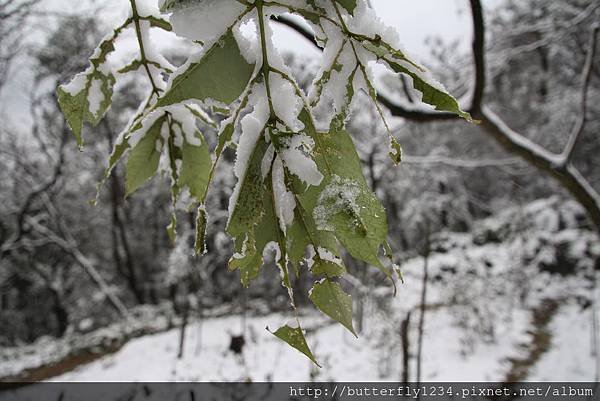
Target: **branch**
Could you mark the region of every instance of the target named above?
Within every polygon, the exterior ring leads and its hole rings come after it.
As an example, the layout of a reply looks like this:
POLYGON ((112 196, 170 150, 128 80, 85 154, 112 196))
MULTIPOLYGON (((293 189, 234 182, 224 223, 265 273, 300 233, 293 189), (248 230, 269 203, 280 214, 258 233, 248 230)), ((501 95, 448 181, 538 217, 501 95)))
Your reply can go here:
POLYGON ((381 93, 377 93, 377 100, 388 109, 393 116, 397 117, 401 117, 412 121, 421 123, 425 122, 448 121, 458 120, 458 116, 454 114, 445 112, 439 112, 419 109, 405 106, 393 101, 381 93))
POLYGON ((324 50, 318 43, 313 32, 309 29, 299 24, 293 20, 283 15, 273 16, 271 18, 272 20, 281 24, 287 26, 295 31, 309 41, 316 47, 321 50, 324 50))
POLYGON ((73 257, 77 264, 79 264, 90 277, 109 301, 110 303, 121 316, 125 318, 130 317, 129 312, 123 303, 113 292, 93 264, 78 248, 75 240, 70 233, 66 233, 66 238, 62 238, 53 231, 32 218, 28 218, 28 223, 49 240, 65 252, 73 257))
POLYGON ((600 196, 591 185, 571 163, 563 164, 561 156, 551 153, 522 135, 514 131, 499 117, 487 107, 483 106, 480 114, 475 116, 480 120, 482 128, 489 134, 502 146, 508 151, 518 155, 542 171, 547 173, 561 184, 585 209, 596 228, 600 233, 600 196))
POLYGON ((474 169, 488 167, 501 167, 519 164, 522 160, 519 158, 488 159, 472 160, 466 160, 440 156, 408 156, 404 155, 402 161, 403 163, 407 164, 426 165, 439 164, 453 167, 469 169, 474 169))
MULTIPOLYGON (((430 110, 421 110, 414 108, 409 108, 393 101, 384 95, 378 93, 377 98, 379 102, 389 109, 392 115, 418 122, 446 121, 459 119, 456 115, 450 113, 429 111, 430 110)), ((320 50, 323 50, 316 40, 313 33, 296 22, 283 16, 276 17, 278 18, 273 18, 274 21, 289 27, 311 42, 314 46, 320 50)))
POLYGON ((569 136, 568 142, 562 154, 562 164, 567 164, 571 159, 574 151, 583 133, 587 120, 587 113, 588 91, 591 80, 591 75, 593 67, 593 62, 595 58, 597 37, 600 30, 600 25, 596 24, 592 28, 589 41, 586 60, 583 71, 582 76, 581 101, 581 113, 580 117, 573 128, 569 136))
POLYGON ((483 103, 486 81, 485 48, 485 29, 483 11, 480 0, 470 0, 472 13, 473 25, 473 43, 472 47, 473 51, 473 59, 475 67, 475 79, 471 107, 470 112, 474 114, 480 111, 483 103))

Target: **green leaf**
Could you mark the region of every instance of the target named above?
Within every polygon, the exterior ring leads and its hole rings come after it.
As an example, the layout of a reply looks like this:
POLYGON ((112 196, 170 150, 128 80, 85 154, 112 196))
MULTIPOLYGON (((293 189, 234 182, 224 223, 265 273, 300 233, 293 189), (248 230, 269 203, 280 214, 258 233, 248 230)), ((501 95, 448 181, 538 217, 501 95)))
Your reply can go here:
POLYGON ((237 42, 229 29, 226 34, 216 43, 196 62, 192 62, 187 65, 186 70, 174 78, 168 90, 158 102, 158 106, 164 106, 192 99, 202 100, 213 99, 228 104, 238 99, 248 84, 254 71, 254 65, 248 63, 241 54, 237 42))
POLYGON ((259 135, 253 149, 244 175, 239 178, 239 194, 231 212, 226 231, 234 238, 235 253, 228 263, 231 270, 240 269, 241 279, 244 286, 248 286, 250 282, 258 276, 259 270, 263 263, 263 251, 268 244, 272 242, 279 243, 279 227, 273 204, 273 196, 270 175, 264 179, 262 173, 262 160, 269 145, 265 140, 264 132, 259 135))
POLYGON ((143 66, 142 62, 138 59, 133 59, 130 63, 118 70, 118 73, 123 74, 136 71, 143 66))
MULTIPOLYGON (((294 187, 303 210, 310 214, 310 219, 306 219, 314 224, 320 236, 330 232, 347 250, 351 256, 377 267, 387 275, 391 276, 390 270, 384 267, 379 258, 379 251, 385 242, 387 235, 387 219, 385 211, 381 203, 369 188, 363 175, 360 161, 353 142, 347 133, 343 130, 320 133, 316 133, 306 112, 300 117, 307 127, 306 134, 312 137, 315 142, 314 159, 325 178, 320 186, 304 189, 296 182, 294 187)), ((331 272, 325 269, 332 266, 320 266, 323 272, 331 276, 331 272)), ((335 250, 331 243, 326 243, 325 248, 331 251, 335 250)))
POLYGON ((184 1, 180 0, 160 0, 159 3, 159 8, 161 12, 166 12, 172 9, 177 3, 181 3, 184 1))
POLYGON ((310 349, 307 343, 303 332, 300 327, 294 328, 287 325, 280 328, 272 334, 284 341, 294 348, 299 351, 310 359, 314 363, 318 366, 321 367, 315 358, 310 349))
POLYGON ((82 137, 82 131, 85 113, 87 109, 87 94, 85 90, 83 90, 74 95, 64 90, 60 86, 57 90, 57 94, 58 102, 67 122, 74 134, 78 145, 82 146, 83 142, 82 137))
POLYGON ((388 65, 393 71, 407 75, 412 78, 414 88, 421 93, 423 102, 435 107, 436 110, 449 112, 457 115, 469 121, 473 121, 469 113, 462 110, 457 100, 437 84, 432 83, 429 78, 425 75, 426 70, 409 59, 401 52, 395 49, 383 42, 376 44, 365 40, 362 45, 368 50, 378 56, 379 60, 388 65))
POLYGON ((157 141, 163 141, 160 135, 162 127, 166 120, 166 114, 157 119, 147 131, 136 145, 131 151, 128 158, 126 172, 126 197, 134 192, 156 174, 158 168, 160 157, 160 153, 157 149, 157 141))
POLYGON ((328 279, 324 279, 319 282, 315 283, 310 293, 309 297, 315 306, 322 312, 334 320, 340 323, 349 330, 352 334, 357 335, 353 327, 352 318, 352 301, 351 296, 345 293, 342 289, 339 284, 328 279))
POLYGON ((335 2, 336 2, 346 9, 347 12, 352 15, 357 5, 357 1, 355 0, 335 0, 335 2))
MULTIPOLYGON (((339 257, 338 244, 333 232, 323 231, 318 229, 313 217, 313 213, 320 187, 308 187, 295 176, 286 171, 287 186, 296 194, 297 203, 294 212, 294 219, 291 225, 287 228, 286 239, 286 249, 289 260, 296 269, 305 258, 307 248, 312 247, 314 255, 311 261, 311 272, 315 275, 324 275, 328 277, 340 276, 347 271, 339 257), (320 257, 323 252, 339 259, 339 263, 333 263, 320 257)), ((304 124, 305 128, 303 133, 318 141, 322 134, 317 132, 312 122, 309 112, 305 109, 300 115, 300 119, 304 124)), ((326 162, 313 155, 319 169, 323 173, 327 172, 326 162)))
POLYGON ((148 21, 149 21, 152 27, 156 27, 162 29, 166 31, 172 31, 172 27, 170 23, 167 20, 153 16, 147 16, 142 18, 148 21))
POLYGON ((84 121, 96 126, 103 117, 111 105, 115 79, 112 74, 106 75, 96 70, 91 69, 74 77, 70 84, 60 86, 57 90, 57 97, 59 105, 65 117, 75 136, 79 146, 83 146, 82 133, 84 121), (90 105, 90 96, 93 96, 97 102, 96 97, 101 96, 97 104, 90 105), (82 88, 74 93, 69 88, 71 85, 82 88))
POLYGON ((98 45, 89 61, 90 65, 86 71, 76 75, 68 84, 59 86, 57 90, 57 97, 59 105, 67 121, 73 132, 79 146, 83 145, 82 133, 83 125, 86 122, 96 126, 110 108, 112 101, 113 90, 116 80, 112 72, 108 72, 104 67, 110 53, 114 51, 114 42, 124 29, 131 24, 132 19, 128 18, 119 26, 104 40, 98 45), (90 105, 90 96, 94 103, 90 105))
POLYGON ((209 183, 210 173, 212 166, 212 162, 207 143, 199 132, 195 135, 202 140, 202 144, 198 146, 190 144, 186 141, 182 146, 182 163, 179 178, 179 187, 187 186, 190 191, 190 195, 202 203, 209 183))

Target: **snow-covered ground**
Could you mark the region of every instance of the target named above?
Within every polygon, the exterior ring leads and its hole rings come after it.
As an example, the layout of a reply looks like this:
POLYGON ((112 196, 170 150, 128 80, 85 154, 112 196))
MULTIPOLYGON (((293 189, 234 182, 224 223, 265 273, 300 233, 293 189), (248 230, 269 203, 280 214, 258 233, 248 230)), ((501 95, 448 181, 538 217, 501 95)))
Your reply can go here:
MULTIPOLYGON (((177 359, 179 334, 177 329, 131 341, 120 351, 56 378, 56 381, 211 381, 220 380, 289 381, 327 380, 346 381, 398 381, 400 377, 401 353, 393 347, 381 347, 383 338, 373 338, 366 334, 357 339, 338 325, 333 325, 322 328, 311 338, 314 351, 324 366, 322 369, 315 368, 306 358, 267 332, 264 328, 279 321, 281 316, 274 315, 263 318, 249 319, 247 331, 249 339, 241 356, 228 351, 231 329, 240 325, 240 317, 211 319, 200 325, 190 325, 184 354, 181 359, 177 359)), ((450 315, 440 312, 431 313, 424 350, 424 379, 443 381, 464 380, 481 381, 501 378, 507 364, 501 359, 509 353, 525 327, 523 317, 517 318, 511 330, 504 333, 498 343, 487 345, 468 355, 463 354, 460 329, 453 327, 450 315)))
MULTIPOLYGON (((247 343, 241 356, 229 351, 230 334, 239 332, 241 317, 216 318, 189 325, 184 355, 178 360, 179 329, 132 340, 119 351, 52 380, 59 381, 265 381, 330 381, 400 381, 401 355, 397 339, 376 336, 373 329, 356 339, 339 325, 329 325, 318 330, 309 340, 324 367, 317 369, 303 356, 267 332, 264 327, 274 325, 281 321, 280 314, 265 317, 249 318, 247 324, 247 343)), ((499 381, 504 379, 509 368, 508 357, 524 352, 519 345, 528 339, 528 313, 516 310, 511 320, 499 325, 496 341, 486 344, 466 344, 464 330, 456 326, 452 314, 441 308, 429 314, 425 330, 423 365, 423 379, 429 381, 499 381)), ((568 304, 562 308, 551 324, 553 336, 552 347, 535 366, 528 380, 557 381, 589 381, 594 379, 595 363, 591 355, 590 316, 580 312, 577 306, 568 304)), ((314 323, 323 319, 305 319, 314 323)), ((402 302, 400 297, 393 302, 402 302)))
MULTIPOLYGON (((599 297, 594 295, 593 274, 594 260, 600 256, 600 245, 595 234, 577 223, 578 211, 556 199, 530 204, 523 209, 507 210, 478 224, 471 233, 447 233, 437 239, 435 250, 429 260, 429 284, 423 346, 422 381, 505 381, 518 371, 526 381, 594 381, 597 372, 594 342, 598 342, 598 325, 593 318, 594 304, 599 297), (562 275, 555 272, 556 268, 570 271, 562 275)), ((394 298, 390 287, 365 288, 353 280, 342 283, 354 294, 356 310, 360 292, 364 295, 363 331, 357 339, 344 329, 308 307, 301 310, 303 326, 308 330, 307 339, 323 368, 317 368, 302 355, 269 333, 265 328, 277 328, 292 316, 280 314, 246 318, 236 315, 192 320, 188 326, 183 357, 178 359, 179 328, 130 340, 120 350, 52 379, 59 381, 399 381, 402 376, 401 322, 411 313, 409 336, 410 361, 409 378, 415 381, 419 310, 424 259, 416 257, 402 263, 405 280, 394 298), (229 350, 231 337, 243 333, 246 343, 240 356, 229 350)), ((18 365, 17 353, 4 361, 18 365)))

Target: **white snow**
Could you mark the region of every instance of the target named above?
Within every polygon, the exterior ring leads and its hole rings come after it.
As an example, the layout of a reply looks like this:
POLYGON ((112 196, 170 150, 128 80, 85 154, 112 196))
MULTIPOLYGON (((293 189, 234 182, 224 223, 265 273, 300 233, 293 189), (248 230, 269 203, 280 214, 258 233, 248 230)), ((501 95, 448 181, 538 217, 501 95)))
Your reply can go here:
POLYGON ((102 91, 102 81, 96 78, 93 78, 89 88, 87 101, 88 99, 89 110, 91 114, 97 117, 100 111, 101 106, 105 99, 104 93, 102 91))
POLYGON ((281 156, 287 169, 306 183, 313 186, 319 186, 324 177, 323 174, 319 171, 317 166, 313 159, 309 157, 312 152, 314 145, 313 139, 303 134, 296 134, 291 137, 285 149, 281 150, 281 156))
POLYGON ((157 0, 135 0, 136 7, 138 14, 142 17, 147 17, 151 16, 156 17, 160 17, 160 13, 158 7, 157 0))
MULTIPOLYGON (((553 209, 563 217, 571 212, 551 199, 541 208, 537 205, 516 212, 513 208, 478 223, 473 234, 445 233, 435 242, 445 250, 433 253, 429 260, 429 283, 423 345, 423 381, 504 381, 511 367, 510 358, 531 359, 527 380, 576 381, 593 381, 596 373, 596 359, 592 354, 592 308, 581 301, 592 297, 586 268, 574 275, 562 276, 540 272, 537 266, 523 262, 521 258, 525 251, 519 237, 531 238, 547 233, 529 222, 538 221, 544 228, 548 209, 553 209), (533 311, 547 298, 553 298, 558 304, 557 312, 547 316, 549 323, 541 328, 533 323, 533 311), (549 349, 532 359, 532 333, 544 329, 549 335, 549 349), (472 242, 481 230, 493 230, 498 235, 506 235, 501 242, 472 242), (514 233, 505 226, 528 222, 527 233, 514 233)), ((368 286, 351 278, 340 280, 353 296, 355 308, 361 298, 363 303, 363 330, 356 339, 342 327, 306 305, 300 309, 302 327, 308 329, 307 340, 323 369, 317 369, 302 355, 264 330, 290 318, 294 313, 272 313, 266 316, 247 316, 244 330, 244 317, 235 315, 189 321, 183 359, 177 359, 179 328, 132 340, 119 351, 52 379, 58 381, 239 381, 243 380, 262 381, 398 381, 401 376, 402 356, 400 338, 400 326, 410 310, 409 349, 413 357, 416 352, 423 258, 415 257, 401 263, 406 284, 400 285, 395 298, 389 286, 368 286), (240 357, 228 351, 230 335, 245 335, 246 345, 240 357)), ((0 351, 12 363, 0 365, 0 372, 5 374, 48 360, 52 347, 47 340, 41 340, 26 352, 0 351)), ((572 248, 595 252, 596 237, 588 236, 591 231, 569 226, 551 235, 550 240, 573 242, 572 248)), ((273 252, 277 262, 281 255, 278 245, 272 242, 265 253, 273 252)), ((172 257, 173 264, 186 257, 186 251, 176 250, 172 257)), ((416 360, 410 359, 410 378, 414 380, 416 360)), ((319 257, 335 260, 323 250, 319 249, 319 257)), ((581 266, 585 267, 587 258, 580 255, 581 266)), ((309 246, 309 254, 314 257, 316 251, 309 246)))
POLYGON ((331 181, 323 190, 319 196, 317 205, 313 211, 313 216, 319 230, 333 231, 334 227, 330 224, 329 219, 338 213, 350 209, 354 211, 357 215, 360 215, 360 209, 357 203, 357 198, 362 190, 357 182, 334 175, 331 181))
POLYGON ((269 118, 270 112, 266 96, 266 91, 263 84, 257 84, 253 89, 248 102, 249 108, 252 108, 252 112, 246 115, 241 121, 241 135, 238 143, 236 161, 234 167, 234 173, 238 180, 229 203, 229 219, 231 217, 238 198, 242 183, 247 169, 247 165, 250 158, 269 118))
POLYGON ((341 258, 335 255, 329 250, 325 248, 319 246, 317 249, 317 252, 321 260, 333 263, 340 266, 343 266, 343 262, 341 258))
POLYGON ((304 105, 303 99, 298 96, 292 83, 285 79, 280 75, 276 73, 270 73, 270 86, 274 111, 278 118, 279 118, 294 132, 299 132, 304 128, 304 124, 298 120, 298 116, 304 105))
POLYGON ((87 85, 88 80, 87 75, 87 70, 86 72, 80 73, 74 76, 69 83, 63 85, 62 84, 60 88, 72 96, 75 96, 85 89, 87 85))
POLYGON ((536 364, 527 380, 532 381, 595 381, 596 367, 596 358, 593 354, 592 329, 592 312, 591 308, 584 310, 576 302, 572 301, 561 307, 559 311, 550 324, 550 330, 552 334, 552 342, 550 350, 543 355, 540 361, 536 364))
POLYGON ((176 34, 187 38, 191 40, 206 42, 214 39, 222 35, 228 27, 232 26, 238 17, 243 13, 246 8, 245 6, 235 1, 210 0, 206 0, 201 2, 195 2, 194 4, 180 7, 174 10, 171 17, 171 22, 176 34))
POLYGON ((285 174, 283 164, 279 156, 277 156, 273 162, 272 177, 272 184, 274 196, 274 204, 281 230, 285 235, 287 227, 293 222, 296 205, 295 197, 293 193, 287 190, 285 182, 285 174))

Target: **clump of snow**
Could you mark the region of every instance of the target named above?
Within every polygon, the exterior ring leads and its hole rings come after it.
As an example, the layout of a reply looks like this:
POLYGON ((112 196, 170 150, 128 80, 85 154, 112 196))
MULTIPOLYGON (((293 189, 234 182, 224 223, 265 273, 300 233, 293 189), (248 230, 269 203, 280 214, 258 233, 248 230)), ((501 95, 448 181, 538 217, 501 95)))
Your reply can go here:
POLYGON ((80 73, 74 76, 68 84, 61 85, 61 89, 70 95, 75 96, 81 92, 86 88, 88 80, 87 76, 88 72, 87 70, 86 72, 80 73))
POLYGON ((267 258, 269 254, 273 254, 274 256, 274 261, 278 263, 281 259, 282 255, 281 250, 278 243, 274 241, 270 241, 272 242, 267 243, 264 248, 263 251, 263 260, 267 258))
POLYGON ((281 230, 285 235, 287 227, 293 222, 294 216, 294 211, 296 207, 295 195, 287 189, 285 181, 285 174, 283 164, 279 156, 277 156, 273 162, 272 175, 272 184, 274 196, 274 205, 281 230))
POLYGON ((262 51, 261 51, 256 17, 257 13, 253 10, 241 19, 241 21, 234 27, 233 32, 235 38, 239 46, 240 51, 245 60, 250 64, 255 64, 259 68, 262 64, 262 51))
POLYGON ((360 209, 357 203, 357 199, 361 192, 360 186, 356 181, 349 179, 345 179, 334 174, 331 181, 323 190, 319 196, 317 205, 313 211, 313 216, 318 229, 328 231, 333 231, 334 227, 330 224, 330 219, 338 213, 350 210, 358 216, 360 216, 360 209))
POLYGON ((241 189, 241 185, 246 172, 248 163, 252 154, 270 116, 270 112, 264 84, 257 84, 254 87, 248 101, 249 108, 252 108, 252 112, 246 115, 241 121, 241 135, 238 143, 236 161, 234 167, 234 172, 238 180, 233 193, 230 199, 229 208, 229 218, 231 218, 235 206, 241 189))
POLYGON ((158 5, 156 0, 135 0, 135 3, 138 14, 141 17, 160 17, 161 15, 159 10, 158 5))
POLYGON ((329 250, 323 247, 319 246, 317 249, 317 253, 320 259, 324 261, 333 263, 339 266, 343 266, 343 262, 342 259, 334 254, 329 250))
POLYGON ((274 144, 270 144, 266 151, 261 163, 261 173, 263 180, 267 177, 271 170, 272 165, 275 155, 275 149, 273 145, 274 144))
POLYGON ((304 124, 298 119, 298 116, 303 107, 304 103, 302 99, 298 96, 292 83, 285 79, 280 75, 276 73, 270 73, 270 85, 272 100, 274 111, 278 118, 282 120, 284 124, 294 132, 298 132, 304 128, 304 124))
POLYGON ((196 2, 175 9, 171 17, 171 23, 176 34, 187 38, 196 41, 206 42, 222 35, 227 29, 233 25, 246 8, 244 5, 236 1, 210 0, 205 0, 201 2, 196 2))
POLYGON ((104 102, 105 98, 104 94, 102 90, 102 81, 96 78, 92 79, 92 80, 89 88, 87 102, 88 100, 89 110, 92 115, 97 116, 100 111, 102 103, 104 102))
POLYGON ((294 134, 288 141, 284 148, 280 153, 287 169, 309 185, 316 186, 320 185, 324 177, 318 168, 314 160, 310 156, 314 147, 314 140, 305 134, 294 134))

